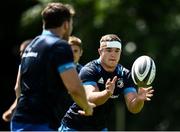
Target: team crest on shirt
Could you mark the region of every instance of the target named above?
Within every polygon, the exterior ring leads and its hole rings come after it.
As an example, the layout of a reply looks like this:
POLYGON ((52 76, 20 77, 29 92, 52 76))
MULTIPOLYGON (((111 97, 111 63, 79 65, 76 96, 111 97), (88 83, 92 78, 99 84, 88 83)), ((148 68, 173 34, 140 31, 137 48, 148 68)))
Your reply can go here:
POLYGON ((122 78, 119 78, 117 82, 117 87, 120 88, 124 87, 124 83, 122 78))

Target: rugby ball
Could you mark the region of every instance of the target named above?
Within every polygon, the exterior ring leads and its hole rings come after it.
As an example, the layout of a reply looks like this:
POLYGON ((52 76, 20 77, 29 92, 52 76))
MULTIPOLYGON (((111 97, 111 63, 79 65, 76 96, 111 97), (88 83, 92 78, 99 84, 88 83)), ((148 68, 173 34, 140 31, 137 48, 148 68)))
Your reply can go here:
POLYGON ((134 62, 132 66, 131 72, 131 76, 134 83, 139 87, 147 87, 151 85, 155 78, 156 72, 156 67, 154 61, 151 57, 144 55, 139 57, 134 61, 134 62))

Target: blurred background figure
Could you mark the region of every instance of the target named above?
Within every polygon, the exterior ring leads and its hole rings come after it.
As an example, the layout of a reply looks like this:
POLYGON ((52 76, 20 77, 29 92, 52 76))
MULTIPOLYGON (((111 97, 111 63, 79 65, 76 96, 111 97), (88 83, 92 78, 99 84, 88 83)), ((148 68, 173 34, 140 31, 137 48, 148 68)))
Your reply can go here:
MULTIPOLYGON (((17 104, 17 97, 15 100, 8 110, 7 110, 3 113, 2 118, 5 122, 9 122, 11 118, 13 112, 17 104)), ((31 41, 31 39, 29 39, 24 41, 20 44, 19 51, 20 58, 22 58, 22 55, 25 49, 31 41)), ((20 73, 18 72, 15 86, 15 90, 17 90, 19 86, 20 76, 19 77, 20 73)), ((19 67, 20 69, 20 64, 19 67)))
POLYGON ((78 73, 79 73, 79 72, 83 66, 80 64, 79 65, 79 61, 83 53, 82 44, 82 43, 81 39, 75 36, 70 36, 68 42, 69 43, 71 47, 73 52, 74 62, 76 65, 76 69, 78 73))
POLYGON ((23 41, 20 46, 19 49, 20 57, 22 57, 22 53, 23 54, 25 49, 32 40, 33 39, 28 39, 24 41, 23 41))

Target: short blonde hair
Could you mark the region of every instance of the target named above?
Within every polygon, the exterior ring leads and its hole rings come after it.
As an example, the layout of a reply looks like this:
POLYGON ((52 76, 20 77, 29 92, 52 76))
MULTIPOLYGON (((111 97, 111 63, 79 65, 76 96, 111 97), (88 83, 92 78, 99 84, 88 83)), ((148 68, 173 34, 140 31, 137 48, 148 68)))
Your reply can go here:
POLYGON ((69 45, 76 45, 80 47, 81 49, 82 47, 82 43, 81 39, 75 36, 70 36, 68 40, 69 45))

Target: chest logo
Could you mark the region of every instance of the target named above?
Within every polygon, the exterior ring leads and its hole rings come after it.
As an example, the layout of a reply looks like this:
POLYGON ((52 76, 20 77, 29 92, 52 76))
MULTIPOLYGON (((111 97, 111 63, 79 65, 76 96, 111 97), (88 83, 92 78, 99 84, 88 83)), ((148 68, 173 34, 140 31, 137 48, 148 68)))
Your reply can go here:
POLYGON ((104 81, 102 77, 98 80, 98 83, 103 84, 104 84, 104 81))

